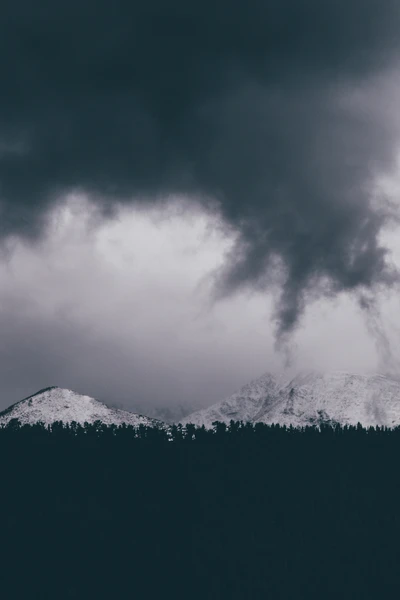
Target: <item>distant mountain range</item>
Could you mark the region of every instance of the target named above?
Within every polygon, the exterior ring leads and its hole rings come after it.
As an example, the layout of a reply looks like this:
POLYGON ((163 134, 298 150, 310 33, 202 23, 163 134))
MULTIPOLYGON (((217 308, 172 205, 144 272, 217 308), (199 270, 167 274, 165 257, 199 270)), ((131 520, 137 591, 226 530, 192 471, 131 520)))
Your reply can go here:
POLYGON ((71 390, 54 386, 43 389, 13 405, 0 413, 0 424, 6 424, 13 419, 17 419, 23 424, 33 424, 39 422, 49 425, 57 421, 68 423, 74 421, 81 424, 87 423, 93 423, 98 420, 108 425, 113 424, 120 425, 124 423, 129 425, 163 426, 162 421, 134 413, 109 407, 103 403, 89 396, 79 394, 71 390))
POLYGON ((299 427, 324 423, 356 424, 360 423, 365 427, 378 425, 392 427, 400 424, 400 380, 378 374, 358 374, 340 371, 326 373, 314 372, 302 373, 293 378, 282 376, 277 378, 270 374, 266 374, 250 383, 228 398, 210 407, 195 412, 181 420, 182 424, 191 423, 209 428, 215 420, 227 423, 231 420, 257 422, 268 424, 277 423, 283 425, 299 427))
POLYGON ((192 404, 189 401, 184 403, 175 403, 167 405, 139 404, 135 404, 132 408, 133 411, 140 414, 145 414, 150 418, 162 421, 168 424, 178 423, 182 419, 191 414, 197 409, 196 405, 192 404))

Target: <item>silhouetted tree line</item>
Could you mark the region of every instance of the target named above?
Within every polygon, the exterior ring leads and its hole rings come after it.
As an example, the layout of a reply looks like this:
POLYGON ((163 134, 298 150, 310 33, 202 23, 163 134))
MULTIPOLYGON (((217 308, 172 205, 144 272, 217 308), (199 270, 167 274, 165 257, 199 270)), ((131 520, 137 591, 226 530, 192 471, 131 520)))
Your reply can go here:
POLYGON ((0 593, 4 599, 148 599, 185 598, 189 600, 262 599, 374 599, 398 597, 400 590, 400 429, 325 426, 302 429, 235 423, 215 423, 213 429, 173 426, 169 430, 145 427, 64 424, 22 426, 15 420, 0 429, 1 468, 0 593))

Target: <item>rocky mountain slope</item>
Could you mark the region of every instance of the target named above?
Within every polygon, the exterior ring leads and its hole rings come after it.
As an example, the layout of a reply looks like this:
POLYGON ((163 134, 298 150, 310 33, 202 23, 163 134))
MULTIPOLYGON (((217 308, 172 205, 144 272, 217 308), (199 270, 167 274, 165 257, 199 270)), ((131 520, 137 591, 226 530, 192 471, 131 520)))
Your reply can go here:
POLYGON ((268 424, 276 423, 298 427, 325 422, 356 425, 359 421, 365 427, 380 425, 392 427, 400 424, 400 380, 378 374, 358 374, 340 371, 326 373, 312 372, 302 373, 293 378, 277 378, 267 374, 245 386, 230 397, 208 408, 195 412, 181 421, 183 424, 192 423, 210 428, 214 420, 229 423, 231 419, 242 421, 260 422, 268 424))
POLYGON ((71 390, 54 387, 48 387, 16 403, 0 413, 0 424, 6 424, 12 419, 17 419, 23 424, 32 424, 40 421, 47 425, 51 424, 56 421, 67 423, 74 421, 81 424, 94 422, 98 420, 106 424, 113 424, 120 425, 124 423, 135 426, 143 425, 152 426, 160 426, 164 424, 160 421, 127 411, 111 408, 89 396, 79 394, 71 390))

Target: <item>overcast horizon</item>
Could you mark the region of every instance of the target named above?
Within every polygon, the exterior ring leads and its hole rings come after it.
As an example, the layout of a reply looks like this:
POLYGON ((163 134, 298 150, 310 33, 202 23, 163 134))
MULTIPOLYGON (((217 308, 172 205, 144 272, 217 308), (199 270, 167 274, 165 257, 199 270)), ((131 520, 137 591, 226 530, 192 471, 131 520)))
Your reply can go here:
POLYGON ((4 93, 0 101, 0 410, 50 384, 66 387, 127 409, 165 406, 199 408, 223 399, 254 378, 285 368, 369 370, 396 375, 400 374, 399 226, 400 156, 400 37, 400 8, 393 0, 318 2, 314 0, 199 4, 159 3, 57 2, 40 6, 6 1, 0 26, 1 68, 4 93))

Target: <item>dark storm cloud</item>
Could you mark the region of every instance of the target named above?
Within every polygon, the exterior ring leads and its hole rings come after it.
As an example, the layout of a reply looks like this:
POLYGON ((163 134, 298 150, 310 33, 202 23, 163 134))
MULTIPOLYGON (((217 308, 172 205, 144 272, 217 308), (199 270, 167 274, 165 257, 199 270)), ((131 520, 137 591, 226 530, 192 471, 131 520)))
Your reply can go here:
POLYGON ((225 222, 239 232, 238 244, 219 283, 225 291, 245 285, 267 285, 268 267, 278 258, 284 267, 283 291, 277 312, 280 335, 294 328, 310 290, 320 289, 322 281, 329 292, 391 282, 395 276, 388 268, 377 237, 388 215, 371 207, 368 190, 373 175, 393 164, 396 138, 377 102, 352 101, 345 92, 363 85, 368 96, 372 77, 395 60, 400 19, 397 0, 287 0, 191 3, 179 1, 97 2, 14 2, 4 1, 0 29, 1 82, 0 135, 1 233, 38 234, 51 201, 69 190, 86 190, 110 209, 114 202, 180 192, 218 199, 225 222))

